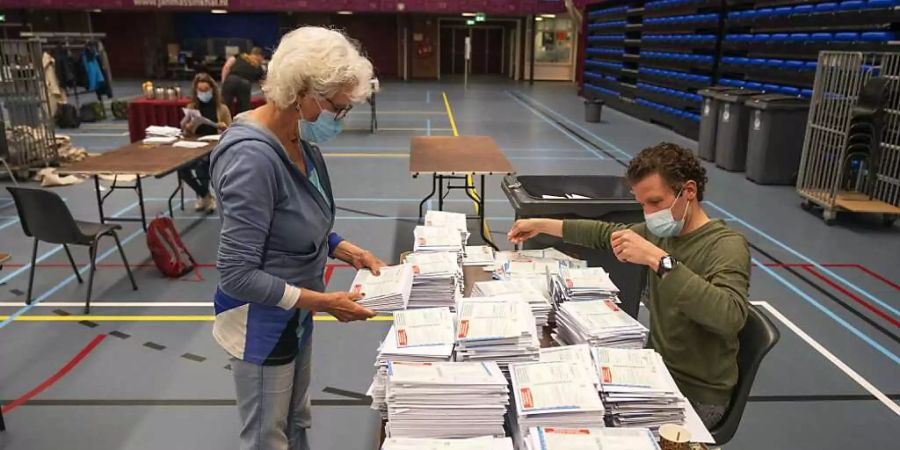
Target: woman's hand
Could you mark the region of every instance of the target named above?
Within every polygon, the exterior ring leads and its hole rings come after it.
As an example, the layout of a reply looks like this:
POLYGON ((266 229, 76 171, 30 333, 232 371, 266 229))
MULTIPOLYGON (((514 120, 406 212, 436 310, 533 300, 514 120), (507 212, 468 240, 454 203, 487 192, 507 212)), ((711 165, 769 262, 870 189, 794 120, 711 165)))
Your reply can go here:
POLYGON ((216 125, 217 128, 219 132, 221 132, 225 131, 228 127, 224 122, 218 122, 216 125))
POLYGON ((352 292, 336 292, 327 294, 327 298, 324 306, 321 310, 333 316, 341 322, 348 322, 368 319, 376 316, 374 312, 361 306, 356 302, 363 297, 361 294, 352 292))
POLYGON ((358 270, 363 269, 368 269, 376 276, 380 275, 380 269, 387 265, 382 261, 369 251, 363 251, 354 254, 351 263, 354 268, 358 270))

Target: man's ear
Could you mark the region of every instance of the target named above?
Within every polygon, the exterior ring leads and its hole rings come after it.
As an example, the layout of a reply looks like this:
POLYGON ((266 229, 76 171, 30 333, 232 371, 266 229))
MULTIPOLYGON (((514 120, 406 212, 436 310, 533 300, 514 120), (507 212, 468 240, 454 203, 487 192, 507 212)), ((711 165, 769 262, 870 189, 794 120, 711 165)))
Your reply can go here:
POLYGON ((689 180, 684 183, 682 190, 682 194, 688 201, 693 201, 697 200, 697 184, 694 180, 689 180))

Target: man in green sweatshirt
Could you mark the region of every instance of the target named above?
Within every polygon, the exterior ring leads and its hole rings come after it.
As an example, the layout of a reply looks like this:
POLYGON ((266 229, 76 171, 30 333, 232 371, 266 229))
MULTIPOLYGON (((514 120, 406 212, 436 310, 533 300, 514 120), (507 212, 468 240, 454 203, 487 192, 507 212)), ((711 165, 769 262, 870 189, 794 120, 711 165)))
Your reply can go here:
POLYGON ((566 242, 598 249, 611 249, 620 262, 644 265, 656 274, 650 274, 649 289, 650 333, 649 346, 660 353, 682 392, 687 396, 708 428, 715 426, 722 418, 730 402, 731 394, 738 377, 737 354, 739 346, 738 335, 747 318, 750 263, 748 244, 742 235, 728 228, 722 220, 710 220, 700 204, 707 180, 705 171, 691 151, 668 142, 641 151, 629 164, 627 177, 636 199, 643 207, 645 222, 628 225, 589 220, 530 219, 517 221, 507 236, 516 245, 541 233, 564 238, 566 242))

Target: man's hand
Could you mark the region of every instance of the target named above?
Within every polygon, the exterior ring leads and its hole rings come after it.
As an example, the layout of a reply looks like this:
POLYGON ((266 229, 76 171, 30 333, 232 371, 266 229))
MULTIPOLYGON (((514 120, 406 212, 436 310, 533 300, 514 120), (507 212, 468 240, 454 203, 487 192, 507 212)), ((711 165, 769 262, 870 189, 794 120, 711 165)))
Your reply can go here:
POLYGON ((386 265, 383 261, 378 258, 368 251, 363 251, 354 254, 352 258, 351 264, 356 270, 364 269, 368 269, 376 276, 380 275, 380 269, 386 265))
POLYGON ((620 230, 612 233, 611 238, 611 247, 615 255, 619 261, 629 263, 649 266, 652 270, 656 271, 658 267, 659 259, 668 254, 631 230, 620 230))
POLYGON ((322 310, 335 317, 341 322, 346 322, 369 319, 375 316, 374 312, 355 303, 362 298, 362 294, 350 292, 335 292, 328 295, 325 306, 322 310))
POLYGON ((216 124, 216 128, 217 128, 219 132, 221 132, 225 131, 228 127, 224 122, 219 122, 216 124))

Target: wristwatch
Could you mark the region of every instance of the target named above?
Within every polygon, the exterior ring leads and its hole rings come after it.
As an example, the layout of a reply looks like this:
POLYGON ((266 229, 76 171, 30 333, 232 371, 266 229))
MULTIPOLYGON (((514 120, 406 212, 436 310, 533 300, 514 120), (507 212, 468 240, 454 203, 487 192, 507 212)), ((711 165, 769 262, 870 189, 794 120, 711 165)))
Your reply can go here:
POLYGON ((674 269, 674 268, 678 262, 675 258, 669 255, 664 255, 666 256, 661 257, 659 262, 658 267, 656 272, 659 277, 663 277, 665 274, 674 269))

